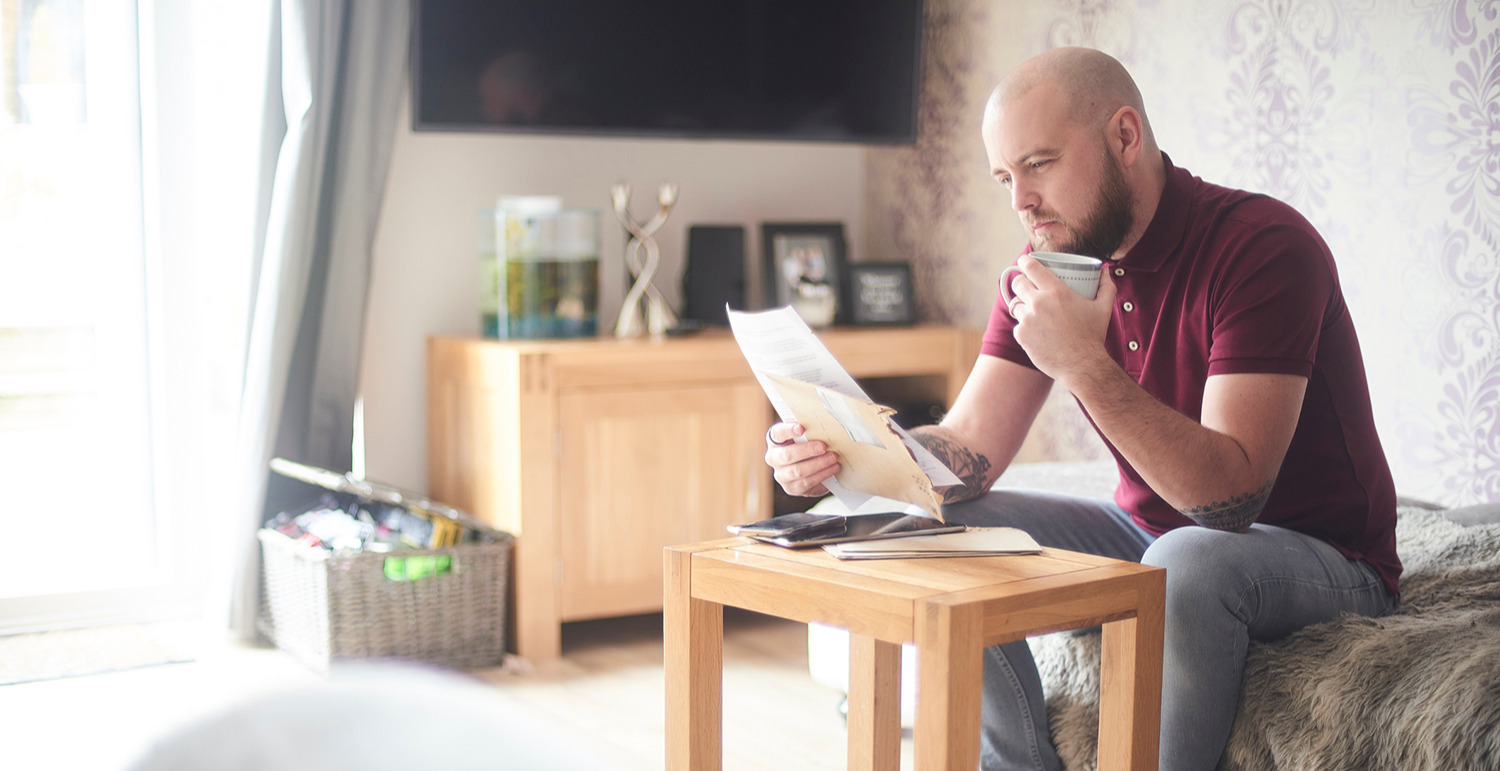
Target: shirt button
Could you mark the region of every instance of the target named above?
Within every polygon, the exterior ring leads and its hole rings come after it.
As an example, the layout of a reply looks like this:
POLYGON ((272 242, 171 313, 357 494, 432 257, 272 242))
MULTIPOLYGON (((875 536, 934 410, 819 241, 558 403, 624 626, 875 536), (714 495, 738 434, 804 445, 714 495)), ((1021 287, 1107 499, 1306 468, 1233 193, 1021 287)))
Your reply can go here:
POLYGON ((1128 349, 1133 352, 1138 351, 1140 347, 1138 341, 1130 341, 1127 345, 1128 349))
POLYGON ((1133 311, 1135 306, 1129 301, 1125 301, 1122 306, 1124 311, 1128 312, 1133 311))
POLYGON ((1114 270, 1114 275, 1118 277, 1123 276, 1125 272, 1123 268, 1117 266, 1114 270))

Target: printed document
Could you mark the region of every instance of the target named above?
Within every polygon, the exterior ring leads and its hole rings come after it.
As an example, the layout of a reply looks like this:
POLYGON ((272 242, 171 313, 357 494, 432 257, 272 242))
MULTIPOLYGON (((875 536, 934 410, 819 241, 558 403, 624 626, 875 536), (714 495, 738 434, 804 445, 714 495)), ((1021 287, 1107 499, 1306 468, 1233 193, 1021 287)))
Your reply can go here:
POLYGON ((874 403, 791 307, 753 313, 729 310, 729 322, 739 346, 781 421, 802 423, 807 432, 797 441, 822 440, 841 458, 841 472, 824 484, 851 511, 876 495, 915 505, 941 520, 940 500, 933 488, 957 484, 960 480, 906 431, 889 420, 894 410, 874 403))

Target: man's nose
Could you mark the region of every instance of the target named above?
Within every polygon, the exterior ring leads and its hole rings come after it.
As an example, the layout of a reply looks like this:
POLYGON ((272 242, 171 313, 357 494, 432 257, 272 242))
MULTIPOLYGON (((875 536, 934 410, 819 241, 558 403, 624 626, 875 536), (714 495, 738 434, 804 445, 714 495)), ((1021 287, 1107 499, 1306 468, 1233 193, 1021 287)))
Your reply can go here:
POLYGON ((1036 208, 1039 202, 1039 197, 1034 188, 1017 180, 1013 180, 1011 188, 1012 208, 1017 212, 1023 212, 1029 209, 1036 208))

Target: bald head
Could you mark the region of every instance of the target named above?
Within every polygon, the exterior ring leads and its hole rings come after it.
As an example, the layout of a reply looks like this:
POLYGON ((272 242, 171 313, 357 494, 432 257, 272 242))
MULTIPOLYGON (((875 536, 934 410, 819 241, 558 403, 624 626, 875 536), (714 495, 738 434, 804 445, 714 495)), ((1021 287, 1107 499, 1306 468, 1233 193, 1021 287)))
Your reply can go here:
POLYGON ((1025 61, 1008 74, 993 93, 987 106, 981 132, 992 177, 1011 192, 1011 205, 1029 232, 1033 249, 1071 252, 1113 259, 1123 258, 1152 220, 1166 182, 1165 161, 1146 123, 1140 94, 1126 69, 1112 57, 1089 48, 1054 49, 1025 61))
POLYGON ((1140 115, 1146 145, 1153 148, 1155 144, 1145 113, 1140 93, 1129 73, 1117 60, 1105 53, 1088 48, 1066 47, 1050 50, 1025 61, 1009 72, 992 93, 986 107, 984 120, 988 124, 1006 107, 1039 88, 1044 88, 1065 100, 1067 113, 1072 121, 1084 127, 1102 126, 1122 107, 1130 107, 1140 115))

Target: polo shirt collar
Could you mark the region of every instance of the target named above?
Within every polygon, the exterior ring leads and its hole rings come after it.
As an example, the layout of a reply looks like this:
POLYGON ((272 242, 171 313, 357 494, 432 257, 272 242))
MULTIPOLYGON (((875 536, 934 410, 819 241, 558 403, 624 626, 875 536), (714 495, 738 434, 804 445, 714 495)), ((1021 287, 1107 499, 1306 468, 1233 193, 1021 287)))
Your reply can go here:
POLYGON ((1186 170, 1175 167, 1168 156, 1163 151, 1165 185, 1154 216, 1140 240, 1118 264, 1129 269, 1153 272, 1159 269, 1181 243, 1187 225, 1191 190, 1192 174, 1186 170))

